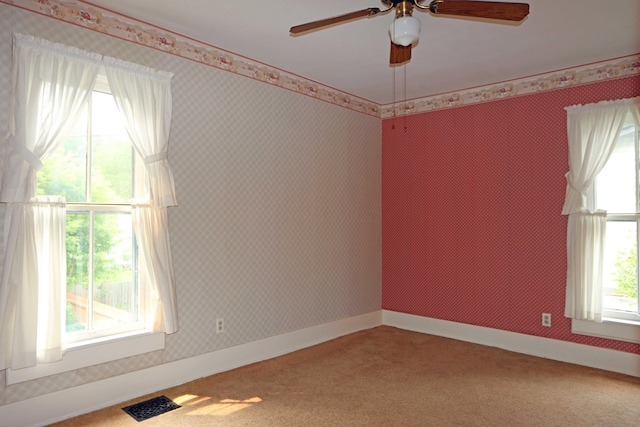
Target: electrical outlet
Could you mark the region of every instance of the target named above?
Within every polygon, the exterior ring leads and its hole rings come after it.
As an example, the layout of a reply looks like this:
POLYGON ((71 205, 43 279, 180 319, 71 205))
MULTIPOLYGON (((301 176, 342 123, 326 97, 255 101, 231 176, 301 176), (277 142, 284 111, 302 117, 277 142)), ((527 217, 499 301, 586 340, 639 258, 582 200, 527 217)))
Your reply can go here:
POLYGON ((220 318, 216 320, 216 333, 223 333, 224 331, 224 319, 220 318))
POLYGON ((542 313, 542 326, 547 327, 551 327, 551 314, 549 313, 542 313))

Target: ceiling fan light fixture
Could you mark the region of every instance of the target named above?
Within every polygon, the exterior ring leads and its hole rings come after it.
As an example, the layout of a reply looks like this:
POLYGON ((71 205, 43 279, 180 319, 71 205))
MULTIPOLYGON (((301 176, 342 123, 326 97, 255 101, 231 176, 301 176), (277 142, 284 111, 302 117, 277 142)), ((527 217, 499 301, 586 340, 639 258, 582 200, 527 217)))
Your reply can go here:
POLYGON ((421 27, 421 20, 410 15, 406 15, 401 17, 396 18, 391 24, 389 31, 391 37, 391 41, 395 44, 403 46, 408 46, 418 41, 421 27))

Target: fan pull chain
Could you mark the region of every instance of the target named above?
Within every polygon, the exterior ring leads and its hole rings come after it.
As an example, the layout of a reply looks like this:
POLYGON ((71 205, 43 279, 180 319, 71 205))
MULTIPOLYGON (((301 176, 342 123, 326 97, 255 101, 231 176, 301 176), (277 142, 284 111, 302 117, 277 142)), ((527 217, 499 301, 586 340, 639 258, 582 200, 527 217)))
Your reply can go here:
MULTIPOLYGON (((393 111, 393 115, 392 130, 395 130, 396 114, 396 67, 392 67, 393 79, 392 90, 393 106, 392 104, 393 111)), ((395 31, 395 24, 395 20, 391 23, 394 27, 393 31, 395 31)))
POLYGON ((404 102, 404 131, 406 134, 407 130, 407 80, 406 61, 403 66, 404 70, 404 90, 403 94, 404 102))
MULTIPOLYGON (((406 61, 403 65, 403 80, 403 100, 401 108, 405 109, 404 110, 403 119, 403 129, 405 133, 408 131, 407 120, 408 111, 407 106, 407 78, 406 61)), ((392 129, 395 130, 395 124, 397 117, 398 119, 397 108, 398 108, 396 94, 396 84, 397 86, 396 77, 396 67, 393 67, 393 86, 392 90, 393 106, 393 118, 392 129)))
MULTIPOLYGON (((393 86, 392 91, 393 91, 392 95, 393 99, 393 118, 392 129, 395 130, 395 125, 397 117, 396 93, 396 67, 394 66, 392 67, 393 73, 393 86)), ((392 32, 395 32, 395 25, 396 23, 394 19, 392 22, 393 28, 392 32)))
POLYGON ((396 111, 396 71, 395 67, 392 67, 392 75, 393 79, 392 86, 392 98, 393 102, 392 105, 393 113, 392 130, 395 130, 395 124, 397 116, 396 111))

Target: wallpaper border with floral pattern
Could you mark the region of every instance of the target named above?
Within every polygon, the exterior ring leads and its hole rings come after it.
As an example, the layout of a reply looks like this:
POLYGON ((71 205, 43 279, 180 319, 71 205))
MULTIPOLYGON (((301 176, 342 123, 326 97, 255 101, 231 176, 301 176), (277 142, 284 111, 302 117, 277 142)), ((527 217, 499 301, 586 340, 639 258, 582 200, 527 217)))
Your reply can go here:
POLYGON ((152 48, 286 89, 369 115, 382 118, 419 113, 488 101, 610 79, 640 74, 640 54, 511 81, 422 98, 382 105, 366 100, 270 66, 170 32, 78 1, 34 0, 0 0, 4 3, 152 48))

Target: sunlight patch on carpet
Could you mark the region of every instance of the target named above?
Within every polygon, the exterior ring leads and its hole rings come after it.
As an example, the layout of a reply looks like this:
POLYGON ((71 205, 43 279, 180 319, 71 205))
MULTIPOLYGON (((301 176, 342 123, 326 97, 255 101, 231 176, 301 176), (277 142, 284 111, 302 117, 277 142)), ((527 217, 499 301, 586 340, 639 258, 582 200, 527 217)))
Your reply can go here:
POLYGON ((173 399, 174 402, 180 405, 194 406, 211 399, 211 397, 207 396, 200 397, 196 395, 186 394, 173 399))
POLYGON ((256 397, 244 400, 228 399, 224 399, 219 402, 206 405, 195 409, 187 413, 187 415, 198 415, 221 416, 226 416, 241 410, 252 406, 263 401, 260 397, 256 397))

